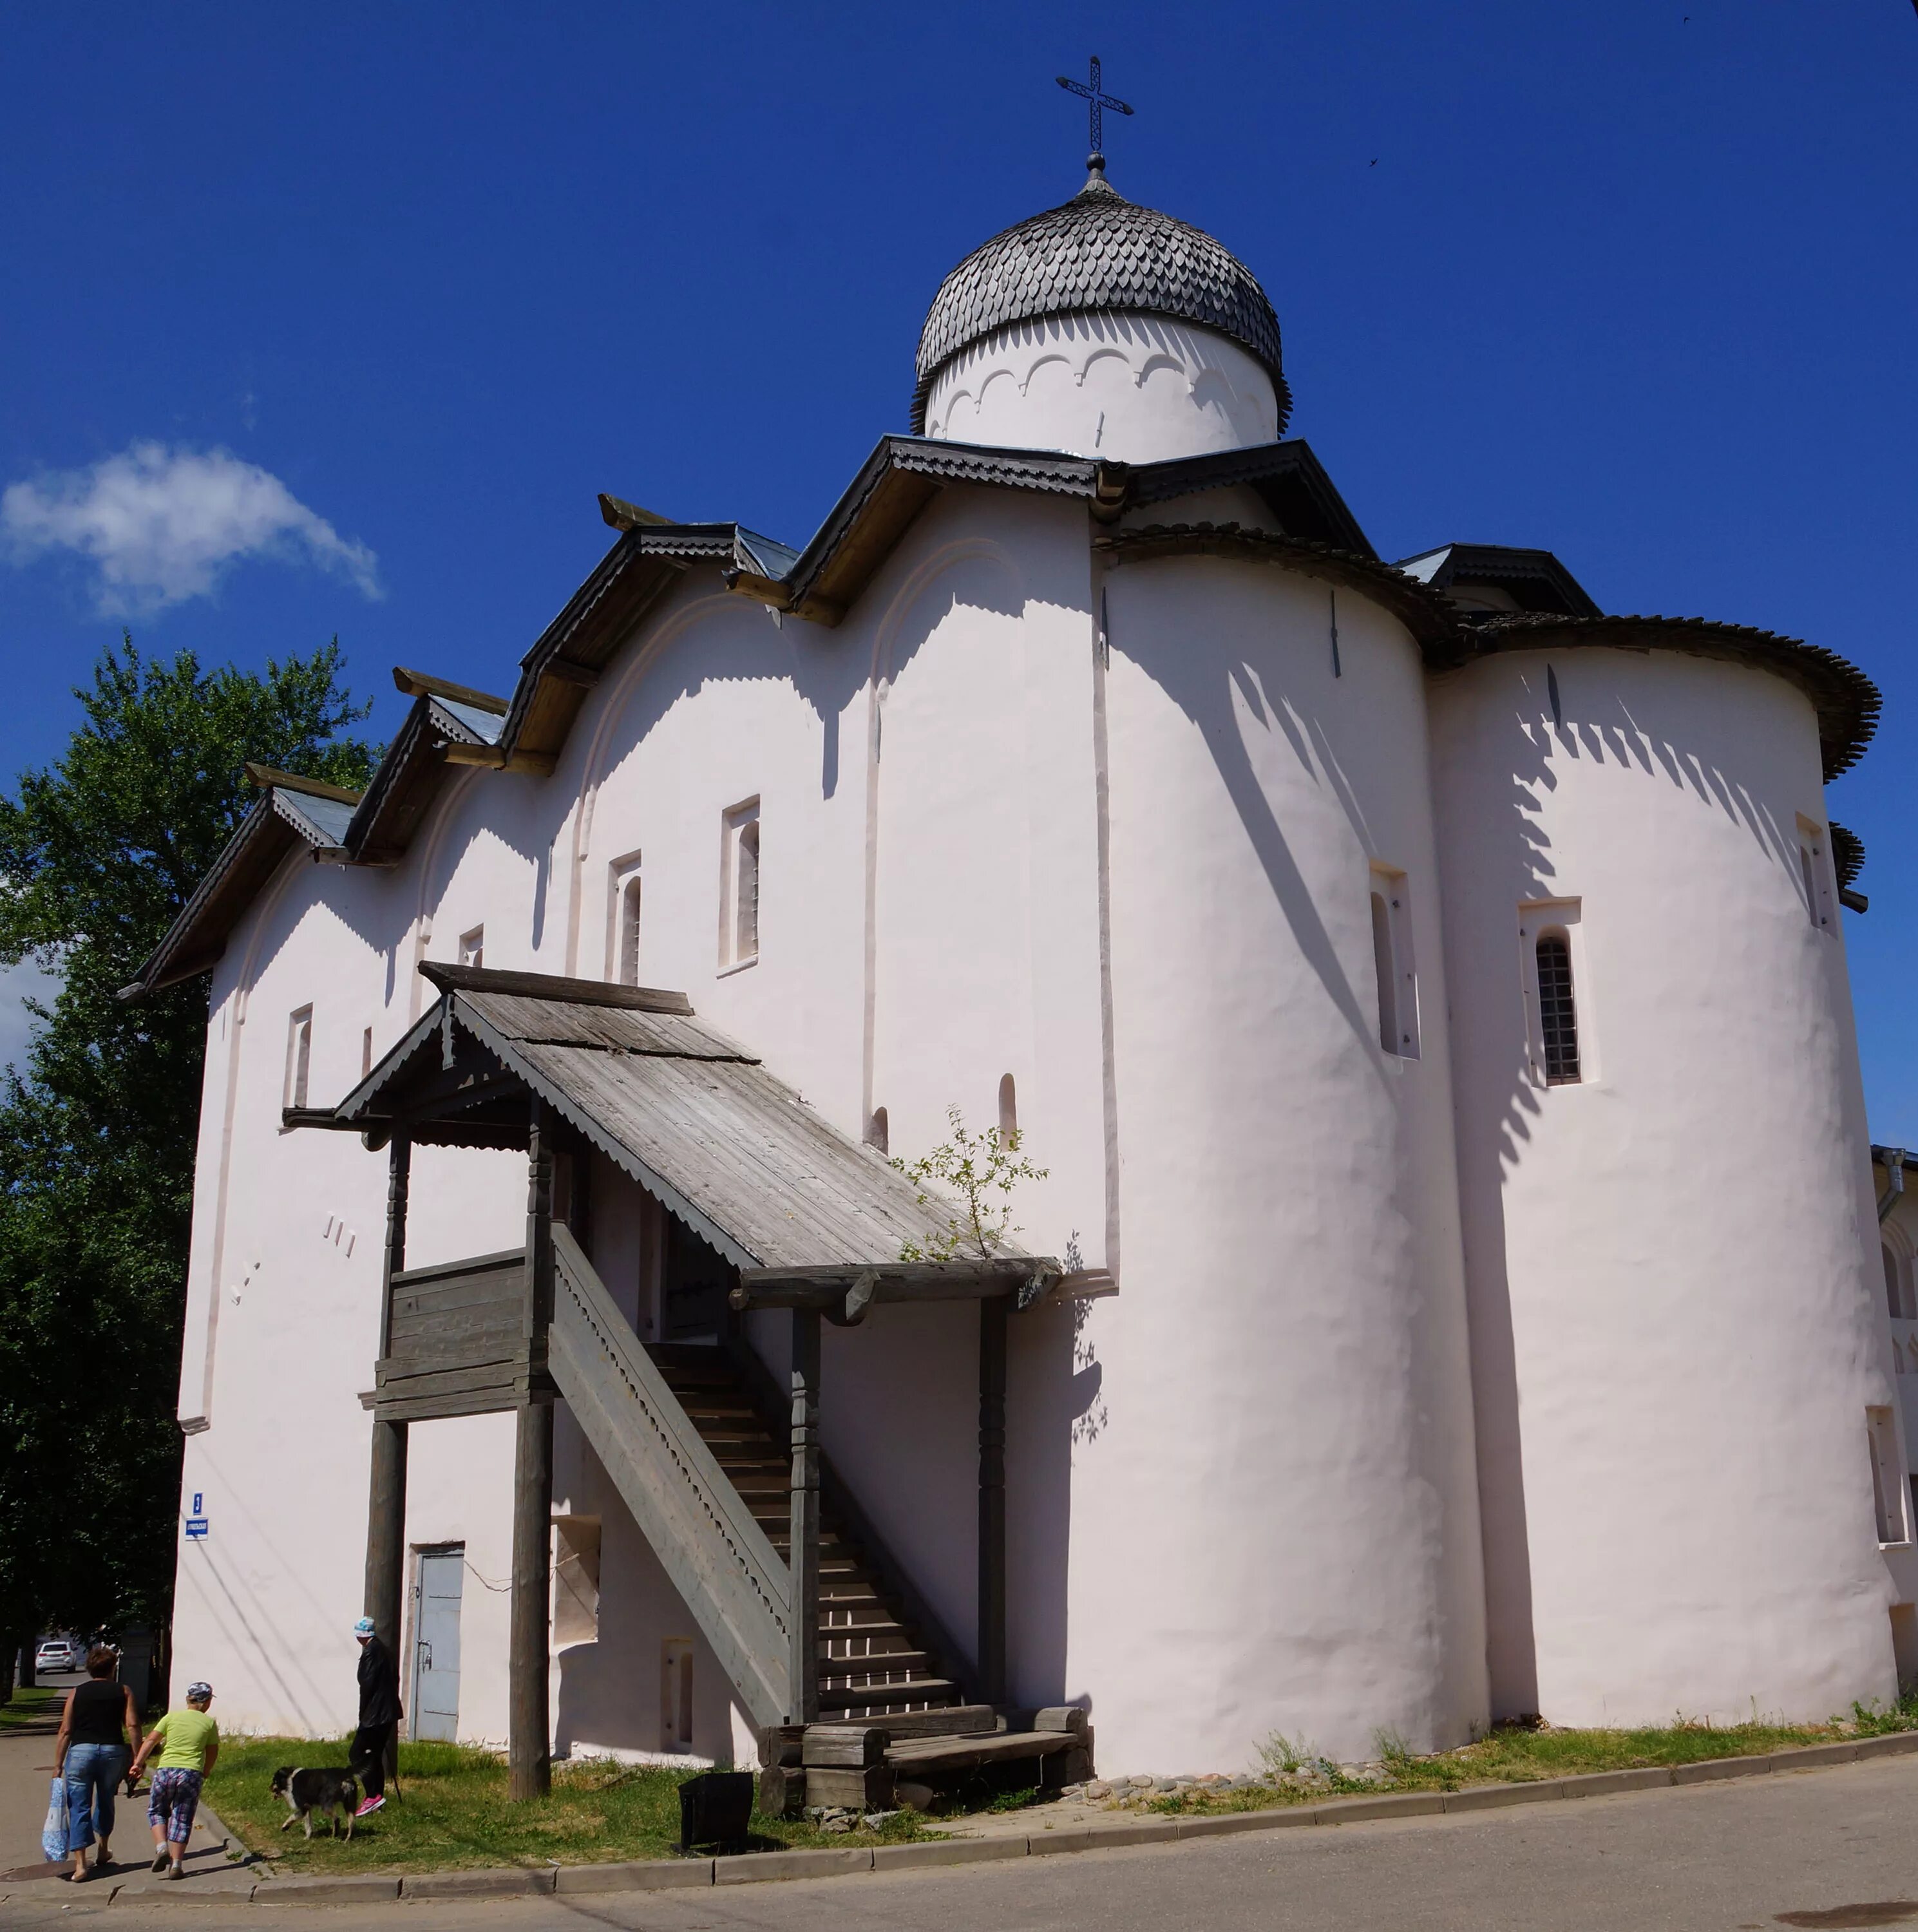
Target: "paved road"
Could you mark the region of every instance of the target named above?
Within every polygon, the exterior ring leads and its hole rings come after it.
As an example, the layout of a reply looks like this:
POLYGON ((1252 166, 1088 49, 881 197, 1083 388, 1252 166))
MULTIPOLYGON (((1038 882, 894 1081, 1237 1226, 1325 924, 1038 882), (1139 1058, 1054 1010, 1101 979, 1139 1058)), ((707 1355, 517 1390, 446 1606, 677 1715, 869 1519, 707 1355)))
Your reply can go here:
POLYGON ((1905 1757, 1820 1771, 1427 1820, 1320 1828, 936 1871, 671 1894, 359 1908, 152 1906, 75 1899, 64 1886, 40 1884, 0 1899, 0 1921, 23 1932, 106 1912, 102 1930, 152 1925, 304 1928, 309 1932, 589 1932, 596 1926, 652 1932, 1112 1932, 1193 1927, 1210 1932, 1755 1932, 1778 1926, 1918 1925, 1918 1758, 1905 1757))

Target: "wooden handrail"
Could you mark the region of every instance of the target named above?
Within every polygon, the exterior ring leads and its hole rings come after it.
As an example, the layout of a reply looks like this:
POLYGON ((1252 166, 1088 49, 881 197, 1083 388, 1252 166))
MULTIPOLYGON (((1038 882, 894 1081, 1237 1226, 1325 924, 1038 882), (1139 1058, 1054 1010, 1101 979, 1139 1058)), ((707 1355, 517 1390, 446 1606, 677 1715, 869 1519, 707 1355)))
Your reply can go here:
POLYGON ((779 1724, 788 1715, 791 1574, 722 1469, 569 1230, 557 1221, 553 1226, 556 1283, 548 1364, 562 1395, 757 1724, 779 1724))

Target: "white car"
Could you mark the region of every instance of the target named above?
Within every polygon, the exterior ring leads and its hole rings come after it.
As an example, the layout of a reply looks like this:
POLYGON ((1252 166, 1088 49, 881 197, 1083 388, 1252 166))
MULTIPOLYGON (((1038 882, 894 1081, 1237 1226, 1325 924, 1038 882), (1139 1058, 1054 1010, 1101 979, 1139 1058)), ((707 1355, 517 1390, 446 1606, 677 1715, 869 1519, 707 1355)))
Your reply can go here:
POLYGON ((36 1673, 44 1672, 69 1672, 85 1667, 85 1648, 74 1640, 56 1636, 42 1641, 36 1652, 35 1665, 36 1673))

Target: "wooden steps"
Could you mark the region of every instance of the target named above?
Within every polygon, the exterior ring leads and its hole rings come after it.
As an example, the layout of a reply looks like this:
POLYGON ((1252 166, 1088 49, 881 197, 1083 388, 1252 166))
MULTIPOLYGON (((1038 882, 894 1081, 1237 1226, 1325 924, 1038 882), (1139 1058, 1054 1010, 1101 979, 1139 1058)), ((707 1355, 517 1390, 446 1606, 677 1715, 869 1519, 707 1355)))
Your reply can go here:
POLYGON ((1025 1760, 1039 1760, 1081 1746, 1084 1740, 1067 1732, 1007 1731, 986 1736, 941 1736, 903 1739, 886 1748, 885 1760, 898 1778, 919 1778, 1025 1760))
MULTIPOLYGON (((959 1705, 964 1693, 949 1674, 947 1660, 934 1653, 887 1596, 858 1546, 827 1510, 823 1513, 819 1548, 819 1663, 821 1716, 839 1722, 902 1718, 959 1705)), ((650 1346, 647 1353, 773 1550, 784 1560, 790 1553, 790 1460, 785 1441, 755 1403, 753 1391, 731 1358, 722 1348, 695 1343, 650 1346)))
POLYGON ((857 1721, 824 1713, 818 1724, 773 1728, 766 1736, 761 1802, 767 1810, 795 1812, 800 1805, 869 1810, 890 1808, 902 1783, 926 1785, 1001 1771, 1013 1784, 1032 1780, 1050 1790, 1091 1776, 1092 1739, 1083 1711, 1064 1706, 1006 1717, 986 1706, 970 1706, 891 1714, 876 1712, 857 1721))

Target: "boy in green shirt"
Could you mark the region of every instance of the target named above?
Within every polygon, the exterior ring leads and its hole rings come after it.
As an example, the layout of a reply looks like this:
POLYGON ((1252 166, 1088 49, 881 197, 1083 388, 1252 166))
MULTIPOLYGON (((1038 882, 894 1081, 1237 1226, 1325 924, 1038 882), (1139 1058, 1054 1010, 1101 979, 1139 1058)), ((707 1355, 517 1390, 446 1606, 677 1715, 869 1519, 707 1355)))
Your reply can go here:
POLYGON ((214 1694, 209 1684, 197 1681, 188 1687, 186 1708, 175 1707, 157 1721, 137 1753, 129 1772, 130 1785, 156 1750, 160 1753, 150 1791, 149 1814, 156 1851, 152 1869, 175 1881, 183 1878, 181 1861, 189 1838, 204 1778, 217 1762, 219 1742, 217 1725, 208 1712, 214 1694))

